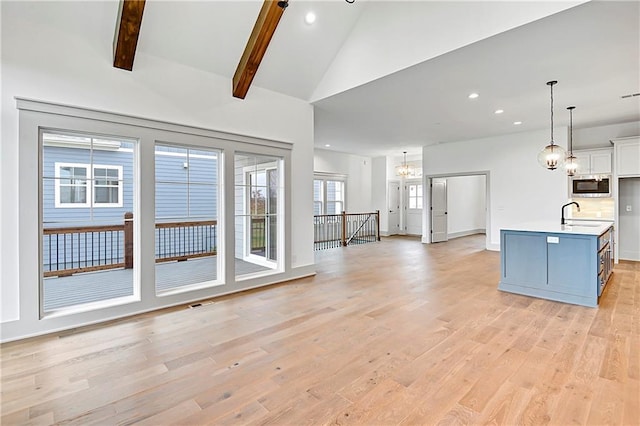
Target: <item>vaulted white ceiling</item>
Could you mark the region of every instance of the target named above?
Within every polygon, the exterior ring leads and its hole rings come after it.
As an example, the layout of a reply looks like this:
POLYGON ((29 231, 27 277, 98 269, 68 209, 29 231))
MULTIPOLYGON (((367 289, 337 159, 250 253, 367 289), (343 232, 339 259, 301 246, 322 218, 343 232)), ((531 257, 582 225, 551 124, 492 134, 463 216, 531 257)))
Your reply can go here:
MULTIPOLYGON (((555 89, 557 125, 567 124, 566 105, 575 104, 575 127, 640 120, 640 97, 620 99, 623 94, 640 92, 640 3, 636 1, 443 1, 356 0, 352 5, 342 0, 290 0, 252 85, 309 101, 315 106, 315 146, 368 155, 418 151, 423 145, 549 128, 548 80, 559 80, 555 89), (312 27, 304 23, 304 15, 313 9, 318 18, 312 27), (473 90, 481 96, 472 102, 466 96, 473 90), (506 112, 498 116, 492 112, 499 108, 506 112), (514 128, 515 120, 524 122, 514 128)), ((147 0, 137 53, 154 56, 229 78, 231 97, 231 80, 263 1, 259 0, 205 1, 173 1, 147 0)), ((76 2, 35 3, 29 18, 74 34, 101 47, 113 40, 102 40, 114 34, 118 0, 84 2, 80 8, 76 2)), ((202 96, 207 96, 207 88, 202 87, 202 96)), ((112 60, 105 56, 105 66, 112 60)))
MULTIPOLYGON (((640 97, 620 99, 623 94, 640 92, 639 2, 569 1, 544 2, 536 1, 357 1, 351 5, 341 0, 327 1, 290 0, 252 85, 311 101, 315 106, 315 145, 319 147, 369 155, 390 154, 406 150, 416 152, 424 145, 541 129, 549 126, 549 95, 546 80, 556 80, 556 124, 567 124, 566 105, 575 104, 575 124, 579 127, 640 119, 640 97), (316 23, 310 26, 303 21, 308 10, 317 13, 316 23), (466 97, 473 90, 481 96, 472 102, 466 97), (493 114, 497 108, 506 111, 500 115, 493 114)), ((138 51, 231 78, 262 4, 261 0, 193 2, 147 1, 138 51)))

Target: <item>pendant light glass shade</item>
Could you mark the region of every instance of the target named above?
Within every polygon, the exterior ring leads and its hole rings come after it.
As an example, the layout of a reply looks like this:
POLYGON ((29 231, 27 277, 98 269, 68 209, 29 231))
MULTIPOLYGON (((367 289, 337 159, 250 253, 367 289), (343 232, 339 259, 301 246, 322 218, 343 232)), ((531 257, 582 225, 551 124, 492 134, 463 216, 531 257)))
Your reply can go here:
POLYGON ((566 153, 563 148, 555 144, 553 136, 553 85, 557 84, 557 81, 550 81, 545 84, 550 85, 551 103, 550 101, 551 109, 551 138, 550 142, 538 155, 538 161, 541 166, 546 168, 549 170, 554 170, 563 165, 565 160, 566 153))
POLYGON ((565 163, 565 167, 568 176, 574 176, 576 173, 578 168, 578 164, 577 159, 574 155, 570 154, 570 155, 566 157, 565 163))
POLYGON ((554 170, 560 167, 564 164, 566 154, 565 150, 561 147, 552 142, 543 149, 538 155, 538 161, 541 166, 546 168, 550 170, 554 170))

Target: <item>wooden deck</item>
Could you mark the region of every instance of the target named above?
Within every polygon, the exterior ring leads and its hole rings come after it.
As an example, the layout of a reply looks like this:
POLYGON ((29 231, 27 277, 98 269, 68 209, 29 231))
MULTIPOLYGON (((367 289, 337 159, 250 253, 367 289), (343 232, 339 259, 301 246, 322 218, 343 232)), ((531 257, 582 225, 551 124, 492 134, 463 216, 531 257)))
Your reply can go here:
MULTIPOLYGON (((65 277, 52 277, 44 279, 44 307, 45 311, 86 303, 106 300, 133 295, 133 269, 117 269, 78 274, 65 277)), ((156 291, 162 291, 197 283, 213 280, 217 278, 216 257, 196 258, 181 262, 156 263, 156 291)), ((267 270, 267 268, 240 260, 236 258, 236 274, 240 275, 267 270)))
POLYGON ((316 252, 317 276, 218 298, 195 309, 179 306, 102 324, 1 345, 1 423, 9 425, 44 424, 93 425, 135 424, 140 425, 324 425, 433 425, 437 424, 502 425, 639 425, 640 405, 640 262, 619 263, 597 309, 553 302, 497 291, 500 272, 500 254, 484 250, 484 236, 473 236, 427 246, 412 238, 383 238, 383 242, 316 252))

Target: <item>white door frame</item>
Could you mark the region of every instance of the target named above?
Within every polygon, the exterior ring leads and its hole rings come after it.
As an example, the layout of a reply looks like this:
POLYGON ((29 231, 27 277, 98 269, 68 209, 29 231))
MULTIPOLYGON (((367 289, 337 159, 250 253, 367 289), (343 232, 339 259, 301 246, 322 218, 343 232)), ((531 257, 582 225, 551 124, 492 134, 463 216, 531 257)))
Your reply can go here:
POLYGON ((423 185, 423 226, 422 243, 431 244, 431 180, 434 178, 441 178, 467 176, 473 176, 484 175, 486 179, 486 221, 485 225, 486 233, 486 240, 485 245, 487 249, 493 249, 491 246, 491 220, 490 187, 490 171, 486 170, 487 171, 475 171, 445 174, 425 175, 423 185))

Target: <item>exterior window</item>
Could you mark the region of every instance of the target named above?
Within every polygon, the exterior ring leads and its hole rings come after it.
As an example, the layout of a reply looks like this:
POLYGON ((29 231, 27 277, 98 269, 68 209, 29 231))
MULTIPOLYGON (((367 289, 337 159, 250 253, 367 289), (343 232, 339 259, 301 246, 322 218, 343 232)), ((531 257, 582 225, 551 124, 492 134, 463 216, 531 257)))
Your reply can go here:
POLYGON ((135 174, 134 151, 137 144, 136 140, 76 133, 71 131, 65 132, 42 131, 40 151, 41 163, 41 183, 40 200, 42 220, 42 228, 40 238, 42 287, 39 301, 42 314, 57 311, 86 310, 129 302, 136 299, 133 246, 134 242, 134 178, 135 174))
POLYGON ((68 205, 66 204, 76 205, 80 207, 88 206, 87 192, 88 192, 87 180, 88 178, 87 167, 83 166, 65 166, 57 165, 58 188, 57 206, 68 205))
POLYGON ((342 180, 338 180, 335 178, 316 178, 314 181, 314 215, 333 214, 339 214, 343 211, 345 211, 345 182, 342 180))
POLYGON ((282 159, 272 156, 238 152, 235 156, 235 179, 236 195, 235 199, 236 247, 236 276, 254 276, 282 269, 283 211, 283 202, 282 195, 284 182, 282 172, 282 159))
POLYGON ((156 294, 163 295, 221 284, 223 280, 221 269, 222 262, 219 255, 218 225, 219 185, 219 150, 156 144, 155 149, 155 175, 156 189, 155 196, 156 218, 155 241, 156 277, 156 294))
POLYGON ((122 207, 122 166, 112 166, 96 165, 91 168, 89 164, 55 163, 55 208, 113 207, 122 207))
POLYGON ((115 168, 99 167, 94 167, 94 203, 103 205, 108 204, 114 205, 119 205, 120 174, 120 170, 115 168))
POLYGON ((423 207, 422 188, 422 184, 408 184, 409 195, 408 199, 409 203, 409 209, 422 209, 423 207))

